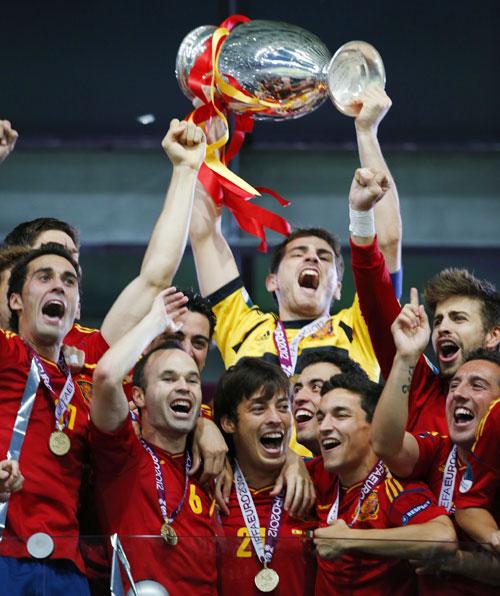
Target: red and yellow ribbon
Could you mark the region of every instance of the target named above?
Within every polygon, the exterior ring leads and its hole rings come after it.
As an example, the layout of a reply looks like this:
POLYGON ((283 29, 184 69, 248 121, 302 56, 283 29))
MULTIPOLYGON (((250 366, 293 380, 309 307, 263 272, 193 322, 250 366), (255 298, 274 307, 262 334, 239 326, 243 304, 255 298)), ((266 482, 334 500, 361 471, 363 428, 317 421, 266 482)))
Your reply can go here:
POLYGON ((240 150, 246 134, 253 130, 252 112, 269 110, 280 103, 275 101, 265 101, 252 95, 245 90, 233 79, 225 80, 219 72, 218 61, 223 44, 233 27, 250 19, 242 15, 233 15, 224 21, 212 36, 205 50, 196 60, 189 75, 188 84, 192 92, 203 103, 189 114, 187 119, 207 130, 210 119, 218 118, 222 124, 223 132, 219 137, 207 145, 205 161, 200 170, 199 179, 216 204, 230 209, 241 228, 260 239, 259 250, 266 252, 267 246, 264 228, 268 228, 286 236, 290 234, 290 225, 285 219, 262 207, 250 202, 254 197, 261 195, 259 191, 269 194, 285 206, 289 203, 272 190, 261 187, 253 187, 229 169, 227 165, 240 150), (245 114, 235 116, 234 129, 228 149, 224 150, 229 140, 229 128, 226 115, 227 111, 226 105, 231 99, 247 104, 249 108, 245 114), (208 99, 204 88, 208 87, 209 76, 210 94, 208 99))

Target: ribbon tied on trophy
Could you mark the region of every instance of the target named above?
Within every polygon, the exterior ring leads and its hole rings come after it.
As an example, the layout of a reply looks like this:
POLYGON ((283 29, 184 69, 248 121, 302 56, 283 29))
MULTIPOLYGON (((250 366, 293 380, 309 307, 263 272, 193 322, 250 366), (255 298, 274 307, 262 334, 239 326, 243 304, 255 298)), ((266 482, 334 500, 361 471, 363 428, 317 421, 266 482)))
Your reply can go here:
POLYGON ((181 43, 176 60, 176 76, 183 93, 199 105, 187 117, 206 131, 217 131, 216 138, 209 138, 205 162, 200 170, 199 179, 218 207, 224 205, 231 210, 241 228, 261 239, 259 250, 266 251, 265 227, 284 235, 289 235, 290 226, 284 218, 255 204, 251 200, 263 192, 271 195, 283 205, 289 204, 272 190, 261 187, 253 187, 228 169, 227 165, 240 150, 246 134, 253 130, 254 120, 272 120, 277 121, 302 117, 319 107, 329 94, 338 111, 354 117, 357 113, 355 102, 369 84, 385 85, 385 70, 380 56, 373 46, 365 42, 355 41, 342 45, 332 58, 326 46, 318 37, 295 25, 275 21, 252 20, 242 15, 232 15, 218 27, 205 25, 197 28, 187 35, 181 43), (229 144, 229 129, 227 118, 229 113, 234 113, 234 124, 229 144), (217 126, 211 126, 213 119, 218 119, 217 126))

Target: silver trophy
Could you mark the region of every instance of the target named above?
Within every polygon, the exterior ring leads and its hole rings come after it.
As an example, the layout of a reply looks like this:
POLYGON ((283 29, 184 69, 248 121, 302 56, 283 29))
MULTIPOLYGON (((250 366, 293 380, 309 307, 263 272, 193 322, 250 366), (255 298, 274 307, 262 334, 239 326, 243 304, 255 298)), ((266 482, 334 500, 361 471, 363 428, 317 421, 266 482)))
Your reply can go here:
MULTIPOLYGON (((329 94, 334 104, 342 113, 354 116, 358 111, 353 104, 370 83, 385 87, 385 72, 382 60, 376 49, 366 42, 354 41, 345 44, 332 56, 323 42, 316 36, 300 27, 282 22, 253 20, 235 27, 223 43, 218 62, 220 72, 225 81, 236 81, 243 90, 263 102, 259 109, 233 98, 225 98, 227 107, 237 113, 252 112, 255 119, 268 120, 280 120, 297 118, 309 113, 321 105, 329 94)), ((216 26, 201 26, 189 33, 180 44, 176 62, 176 75, 181 89, 189 99, 194 99, 188 84, 188 77, 197 58, 205 49, 216 26)), ((202 84, 208 99, 212 72, 204 74, 202 84)))

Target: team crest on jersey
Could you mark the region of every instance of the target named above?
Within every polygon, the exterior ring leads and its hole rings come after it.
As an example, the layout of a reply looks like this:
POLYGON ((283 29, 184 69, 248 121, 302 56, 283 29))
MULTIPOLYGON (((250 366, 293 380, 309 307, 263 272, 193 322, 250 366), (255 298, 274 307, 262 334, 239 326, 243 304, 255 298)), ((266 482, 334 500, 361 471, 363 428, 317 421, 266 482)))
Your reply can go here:
POLYGON ((313 339, 323 339, 332 335, 333 335, 333 325, 331 319, 329 319, 325 325, 315 333, 310 336, 313 339))
POLYGON ((92 383, 88 381, 84 380, 76 380, 76 384, 77 384, 84 399, 87 404, 91 404, 90 403, 92 396, 92 383))
POLYGON ((376 492, 371 492, 362 504, 358 518, 359 521, 364 521, 377 519, 379 510, 379 505, 378 496, 376 492))

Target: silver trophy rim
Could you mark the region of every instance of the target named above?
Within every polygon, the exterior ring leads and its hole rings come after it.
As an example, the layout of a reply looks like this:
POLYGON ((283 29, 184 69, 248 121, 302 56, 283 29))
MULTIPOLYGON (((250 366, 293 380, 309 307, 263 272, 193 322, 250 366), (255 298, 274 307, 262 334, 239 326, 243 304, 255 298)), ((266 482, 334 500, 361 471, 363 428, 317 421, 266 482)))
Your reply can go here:
MULTIPOLYGON (((329 81, 330 72, 334 69, 343 53, 353 45, 358 44, 363 48, 372 53, 378 59, 378 63, 380 67, 380 71, 381 79, 376 83, 369 83, 363 87, 363 91, 370 84, 381 84, 382 88, 385 89, 386 81, 386 74, 384 64, 380 54, 374 46, 368 42, 361 40, 352 40, 342 45, 335 53, 331 59, 326 69, 327 81, 329 81)), ((354 117, 358 114, 350 108, 350 102, 358 96, 356 95, 352 95, 349 102, 341 102, 332 87, 328 83, 328 92, 331 99, 337 110, 346 115, 354 117)), ((359 49, 365 59, 366 59, 366 53, 361 49, 359 49)))

